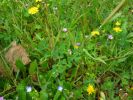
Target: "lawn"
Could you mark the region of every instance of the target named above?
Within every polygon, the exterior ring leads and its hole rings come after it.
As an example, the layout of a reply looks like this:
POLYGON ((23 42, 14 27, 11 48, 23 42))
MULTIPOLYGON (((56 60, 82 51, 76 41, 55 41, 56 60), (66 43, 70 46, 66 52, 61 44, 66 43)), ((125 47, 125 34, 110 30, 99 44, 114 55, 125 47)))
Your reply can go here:
POLYGON ((133 0, 0 0, 0 100, 133 100, 133 0))

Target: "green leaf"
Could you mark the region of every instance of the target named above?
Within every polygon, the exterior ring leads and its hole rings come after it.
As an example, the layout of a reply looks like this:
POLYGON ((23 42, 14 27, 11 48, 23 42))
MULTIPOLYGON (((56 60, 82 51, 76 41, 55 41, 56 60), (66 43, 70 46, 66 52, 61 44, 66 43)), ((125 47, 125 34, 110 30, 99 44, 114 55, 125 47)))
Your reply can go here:
POLYGON ((121 63, 127 60, 127 57, 122 58, 118 59, 118 63, 121 63))
POLYGON ((102 59, 99 57, 98 57, 94 59, 105 64, 107 63, 102 59))
POLYGON ((127 37, 128 38, 133 38, 133 32, 132 32, 128 34, 127 37))
POLYGON ((36 73, 38 65, 37 64, 36 60, 34 61, 30 64, 29 73, 31 75, 36 73))
POLYGON ((40 93, 40 100, 48 100, 48 93, 44 90, 43 89, 40 93))
POLYGON ((54 97, 54 100, 58 100, 60 95, 61 95, 61 91, 58 91, 58 89, 54 97))
POLYGON ((96 59, 85 49, 83 49, 83 50, 87 56, 88 56, 92 59, 96 59))
POLYGON ((16 60, 16 67, 22 71, 25 71, 25 67, 21 60, 17 59, 19 60, 16 60))
POLYGON ((61 96, 60 100, 66 100, 64 96, 61 96))
POLYGON ((91 58, 92 60, 101 62, 105 64, 107 63, 102 59, 99 57, 94 57, 85 49, 83 49, 83 50, 87 56, 91 58))
POLYGON ((25 88, 26 86, 24 81, 20 81, 22 82, 17 86, 18 100, 26 100, 26 92, 25 88))
POLYGON ((74 90, 74 94, 76 97, 75 98, 77 99, 81 97, 82 95, 82 89, 76 89, 78 90, 74 90))
POLYGON ((28 92, 26 95, 26 100, 32 100, 32 98, 30 94, 28 92))

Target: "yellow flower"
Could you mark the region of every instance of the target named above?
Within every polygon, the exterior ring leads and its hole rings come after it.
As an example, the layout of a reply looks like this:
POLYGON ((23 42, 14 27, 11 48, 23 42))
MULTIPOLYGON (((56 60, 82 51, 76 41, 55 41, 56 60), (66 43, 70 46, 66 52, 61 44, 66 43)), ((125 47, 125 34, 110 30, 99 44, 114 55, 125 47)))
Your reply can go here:
POLYGON ((43 0, 35 0, 35 2, 41 2, 43 0))
POLYGON ((116 26, 120 26, 121 24, 121 23, 117 21, 115 24, 116 26))
POLYGON ((29 14, 35 14, 39 11, 38 8, 39 7, 32 7, 28 10, 29 14))
POLYGON ((80 47, 78 45, 74 45, 74 48, 77 49, 80 47))
POLYGON ((93 36, 99 35, 100 34, 99 31, 92 31, 91 34, 93 36))
POLYGON ((115 27, 112 29, 116 32, 121 32, 123 30, 121 28, 117 26, 118 27, 115 27))
POLYGON ((93 86, 89 84, 87 88, 87 91, 90 96, 92 93, 95 93, 95 90, 93 86))

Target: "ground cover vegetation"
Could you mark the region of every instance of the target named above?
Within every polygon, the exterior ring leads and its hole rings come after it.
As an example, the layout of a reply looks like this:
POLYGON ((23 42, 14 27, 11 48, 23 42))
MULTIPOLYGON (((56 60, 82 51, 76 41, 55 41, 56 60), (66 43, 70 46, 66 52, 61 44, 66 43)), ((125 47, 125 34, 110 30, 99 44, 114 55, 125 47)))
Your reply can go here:
POLYGON ((0 0, 0 100, 6 99, 15 100, 133 100, 133 27, 133 0, 0 0))

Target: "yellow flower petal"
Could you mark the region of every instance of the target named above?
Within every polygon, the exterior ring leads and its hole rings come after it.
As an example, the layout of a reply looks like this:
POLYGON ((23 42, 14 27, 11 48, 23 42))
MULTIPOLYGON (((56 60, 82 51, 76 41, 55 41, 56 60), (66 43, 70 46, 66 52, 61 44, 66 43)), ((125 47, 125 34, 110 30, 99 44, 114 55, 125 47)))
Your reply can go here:
POLYGON ((123 30, 119 27, 115 27, 112 29, 116 32, 121 32, 123 30))
POLYGON ((38 8, 39 7, 31 7, 30 9, 29 7, 28 13, 31 14, 35 14, 39 11, 38 8))
POLYGON ((43 0, 35 0, 35 2, 41 2, 43 0))
POLYGON ((74 44, 74 48, 77 49, 80 47, 76 45, 75 46, 74 44))
POLYGON ((92 94, 95 93, 95 89, 94 88, 90 83, 87 88, 87 91, 90 96, 92 94))
POLYGON ((120 26, 121 24, 121 23, 117 21, 115 24, 116 26, 120 26))
POLYGON ((99 35, 100 34, 99 31, 92 31, 91 34, 93 36, 99 35))

